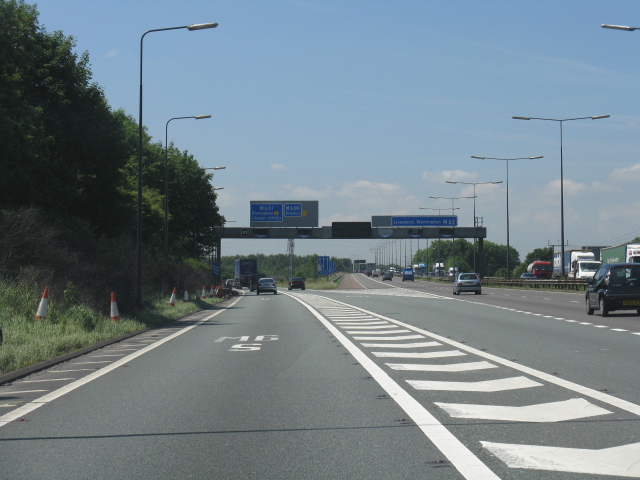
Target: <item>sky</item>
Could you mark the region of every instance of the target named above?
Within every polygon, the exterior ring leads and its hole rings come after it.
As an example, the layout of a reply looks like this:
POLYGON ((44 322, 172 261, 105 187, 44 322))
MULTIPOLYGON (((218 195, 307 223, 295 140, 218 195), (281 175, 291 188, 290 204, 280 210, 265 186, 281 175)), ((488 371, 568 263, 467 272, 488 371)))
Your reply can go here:
MULTIPOLYGON (((605 29, 600 24, 640 26, 640 3, 636 0, 248 0, 42 0, 37 3, 40 24, 49 32, 58 30, 76 39, 78 53, 88 51, 94 80, 102 87, 110 106, 138 118, 141 36, 148 30, 211 22, 220 24, 216 29, 189 31, 185 29, 148 33, 143 42, 143 122, 154 141, 164 143, 168 119, 181 116, 212 115, 211 119, 171 121, 168 128, 169 141, 194 155, 202 167, 226 166, 214 175, 220 210, 232 227, 250 226, 250 200, 318 200, 320 227, 339 221, 369 221, 377 215, 450 215, 454 206, 459 226, 473 226, 474 208, 492 243, 507 244, 507 235, 522 259, 534 249, 561 244, 561 145, 563 157, 565 248, 625 243, 640 233, 640 33, 605 29), (608 119, 563 121, 561 142, 559 121, 513 120, 513 116, 566 119, 610 114, 608 119), (430 197, 472 197, 473 185, 449 184, 445 181, 504 183, 475 186, 475 199, 435 199, 430 197), (539 156, 543 159, 504 161, 474 159, 470 156, 513 158, 539 156)), ((388 240, 295 240, 295 255, 315 254, 371 261, 388 240)), ((287 253, 286 239, 224 239, 222 256, 287 253)), ((395 241, 394 248, 412 251, 427 245, 425 240, 395 241)))

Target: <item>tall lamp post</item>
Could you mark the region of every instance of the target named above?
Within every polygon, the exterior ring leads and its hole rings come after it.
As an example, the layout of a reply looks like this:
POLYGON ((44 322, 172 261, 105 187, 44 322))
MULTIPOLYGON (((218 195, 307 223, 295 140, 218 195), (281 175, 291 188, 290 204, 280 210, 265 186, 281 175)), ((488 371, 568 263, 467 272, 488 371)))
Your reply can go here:
POLYGON ((471 156, 471 158, 485 160, 494 160, 505 161, 506 165, 506 207, 507 229, 507 240, 506 263, 507 273, 506 278, 509 279, 510 277, 510 239, 509 216, 509 162, 517 160, 527 160, 540 159, 544 156, 525 157, 505 158, 487 157, 475 156, 471 156))
MULTIPOLYGON (((452 184, 456 184, 473 185, 473 191, 474 205, 473 210, 474 226, 474 230, 477 226, 476 207, 476 185, 493 184, 497 184, 504 183, 501 181, 479 182, 471 182, 449 181, 445 181, 445 183, 452 184)), ((473 255, 474 263, 474 273, 476 270, 476 239, 474 236, 474 257, 473 255)))
MULTIPOLYGON (((445 197, 431 196, 428 198, 437 199, 450 199, 452 202, 452 206, 451 208, 453 213, 454 207, 454 200, 459 199, 467 199, 474 198, 475 200, 475 196, 452 197, 445 197)), ((454 273, 454 278, 455 276, 455 267, 456 269, 455 260, 455 235, 452 235, 452 249, 453 253, 454 273)))
POLYGON ((195 116, 173 117, 166 122, 165 131, 165 179, 164 177, 165 193, 164 218, 164 228, 165 226, 164 239, 165 263, 168 257, 168 243, 169 245, 168 236, 168 126, 171 121, 179 119, 194 119, 198 120, 211 118, 211 115, 199 115, 195 116))
POLYGON ((565 229, 564 214, 563 169, 563 122, 570 121, 588 119, 594 120, 598 119, 609 118, 611 115, 599 115, 597 116, 579 117, 575 118, 559 119, 514 116, 511 118, 518 120, 536 120, 553 121, 559 123, 560 129, 560 175, 561 183, 560 181, 561 189, 561 245, 562 258, 561 265, 561 277, 565 277, 565 264, 564 260, 565 244, 565 229))
POLYGON ((136 291, 135 308, 139 310, 142 309, 142 217, 142 198, 143 194, 142 165, 142 150, 143 128, 142 118, 143 108, 143 42, 144 38, 148 33, 171 30, 184 29, 191 31, 214 28, 219 25, 216 23, 206 23, 202 24, 191 24, 193 25, 148 30, 142 35, 140 41, 140 52, 139 109, 138 162, 137 175, 138 173, 137 212, 137 219, 136 226, 137 230, 136 249, 136 291))

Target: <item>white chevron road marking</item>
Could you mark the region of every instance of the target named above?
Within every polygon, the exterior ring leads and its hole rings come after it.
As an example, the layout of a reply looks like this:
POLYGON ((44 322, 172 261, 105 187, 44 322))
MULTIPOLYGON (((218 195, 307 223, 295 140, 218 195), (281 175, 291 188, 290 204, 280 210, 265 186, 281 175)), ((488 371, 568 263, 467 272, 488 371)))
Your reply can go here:
MULTIPOLYGON (((401 340, 408 340, 424 338, 424 336, 420 335, 403 335, 401 336, 377 337, 354 337, 355 340, 382 340, 386 341, 401 340)), ((364 333, 369 334, 373 334, 374 332, 356 332, 364 335, 364 333)))
POLYGON ((489 442, 480 442, 483 446, 503 461, 509 468, 516 468, 566 472, 586 474, 613 475, 620 477, 629 477, 636 478, 640 477, 640 443, 631 444, 598 450, 553 447, 547 446, 502 444, 489 442))
POLYGON ((584 399, 576 398, 571 400, 516 407, 512 406, 484 405, 456 404, 438 402, 434 402, 451 416, 455 418, 460 418, 525 422, 557 422, 573 420, 613 413, 593 404, 584 399))
POLYGON ((487 392, 494 392, 542 386, 543 384, 531 380, 526 377, 515 377, 475 382, 458 382, 436 381, 426 381, 406 380, 409 384, 418 390, 460 391, 487 392))
POLYGON ((485 369, 498 368, 497 366, 485 361, 480 361, 478 362, 471 362, 439 365, 431 364, 403 364, 387 363, 386 365, 395 370, 417 371, 460 372, 480 370, 485 369))

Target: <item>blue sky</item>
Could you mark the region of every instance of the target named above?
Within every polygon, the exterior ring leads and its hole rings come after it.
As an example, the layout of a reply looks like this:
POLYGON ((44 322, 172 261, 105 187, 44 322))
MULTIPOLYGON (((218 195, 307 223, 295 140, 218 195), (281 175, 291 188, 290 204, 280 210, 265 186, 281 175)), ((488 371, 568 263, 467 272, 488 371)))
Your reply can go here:
MULTIPOLYGON (((469 182, 504 181, 499 185, 476 186, 476 215, 482 218, 490 241, 506 244, 506 162, 471 159, 471 155, 508 158, 544 155, 544 159, 509 162, 509 211, 510 243, 523 257, 533 249, 560 242, 560 138, 558 122, 512 120, 512 115, 561 119, 611 114, 610 119, 567 121, 563 129, 565 239, 571 246, 620 244, 640 234, 640 33, 601 29, 601 23, 640 26, 640 3, 636 1, 567 0, 442 0, 182 0, 44 0, 37 2, 41 23, 49 32, 60 30, 76 38, 78 52, 88 51, 95 81, 102 86, 112 108, 122 108, 137 119, 140 39, 146 30, 218 21, 217 29, 198 31, 180 30, 148 34, 144 41, 144 123, 155 140, 164 143, 166 121, 173 117, 212 114, 212 119, 172 121, 168 137, 179 148, 193 153, 203 167, 227 166, 214 175, 222 214, 236 226, 249 226, 250 200, 319 200, 320 226, 336 221, 369 221, 373 215, 421 215, 439 213, 419 208, 451 208, 451 201, 428 198, 472 196, 472 186, 445 184, 445 180, 469 182)), ((385 241, 297 240, 294 252, 373 260, 372 250, 385 241)), ((223 240, 222 255, 286 253, 286 240, 223 240)), ((473 226, 473 199, 455 200, 460 226, 473 226)))

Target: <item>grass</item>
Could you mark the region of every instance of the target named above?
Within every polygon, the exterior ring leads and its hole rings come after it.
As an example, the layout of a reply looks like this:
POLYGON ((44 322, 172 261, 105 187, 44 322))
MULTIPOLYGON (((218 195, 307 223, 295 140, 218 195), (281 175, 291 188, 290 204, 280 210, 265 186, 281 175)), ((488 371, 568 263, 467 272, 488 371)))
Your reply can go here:
MULTIPOLYGON (((334 281, 339 276, 334 276, 334 280, 326 280, 325 278, 311 279, 305 279, 305 285, 306 289, 313 290, 330 290, 338 288, 343 277, 339 277, 340 280, 334 281)), ((288 280, 278 282, 278 287, 284 289, 288 289, 288 280)))
POLYGON ((90 346, 100 342, 145 328, 166 323, 198 310, 209 308, 221 300, 217 298, 176 303, 175 307, 169 306, 167 298, 160 296, 148 299, 148 307, 134 316, 122 316, 119 322, 110 321, 110 312, 97 311, 71 300, 50 298, 46 320, 35 321, 35 316, 42 294, 33 287, 0 281, 0 328, 2 335, 2 342, 0 346, 0 375, 90 346))

